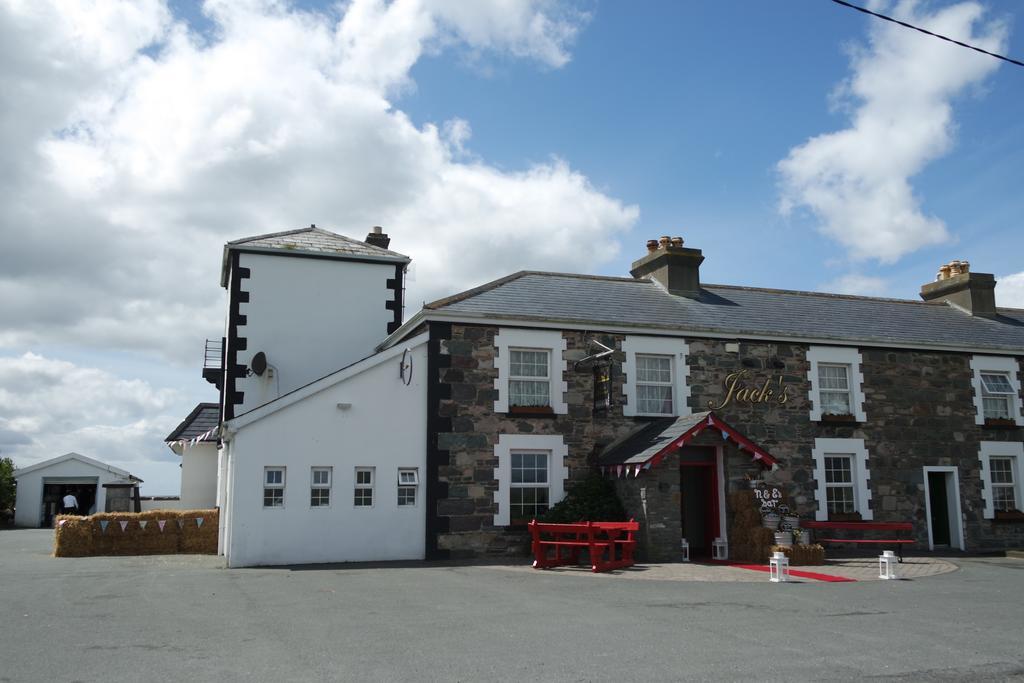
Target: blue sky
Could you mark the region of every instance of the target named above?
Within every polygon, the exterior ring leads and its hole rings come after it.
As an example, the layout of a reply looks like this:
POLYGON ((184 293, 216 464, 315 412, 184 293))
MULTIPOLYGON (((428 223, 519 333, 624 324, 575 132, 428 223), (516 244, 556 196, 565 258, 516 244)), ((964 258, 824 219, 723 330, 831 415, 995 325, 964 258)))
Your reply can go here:
MULTIPOLYGON (((569 160, 601 189, 641 208, 640 218, 618 259, 599 268, 601 274, 624 275, 643 251, 643 239, 677 233, 707 254, 703 275, 709 282, 801 289, 821 289, 843 271, 846 256, 840 246, 815 232, 815 220, 807 215, 779 216, 776 165, 791 148, 811 136, 844 128, 849 115, 829 107, 829 94, 849 73, 848 45, 862 42, 875 19, 825 0, 783 3, 723 2, 596 3, 583 5, 591 15, 572 52, 572 61, 560 70, 545 71, 521 62, 489 63, 486 75, 449 52, 419 62, 412 73, 418 87, 398 101, 418 124, 461 117, 472 123, 472 150, 489 161, 513 169, 554 154, 569 160)), ((1024 199, 1018 189, 1024 158, 1024 68, 1003 64, 991 79, 953 100, 958 128, 955 148, 912 180, 925 211, 945 219, 957 242, 923 249, 887 266, 865 261, 855 268, 891 281, 881 295, 913 298, 942 262, 966 257, 980 270, 1002 274, 1019 272, 1022 265, 1024 199)), ((993 15, 1011 24, 1011 54, 1024 27, 1024 14, 1012 3, 987 3, 993 15)))
MULTIPOLYGON (((350 3, 160 0, 41 0, 29 4, 0 0, 0 88, 20 107, 0 112, 0 140, 7 159, 0 189, 0 451, 22 465, 73 450, 126 467, 147 480, 144 494, 175 493, 179 469, 161 440, 197 402, 217 399, 199 375, 203 341, 221 336, 225 303, 218 277, 222 244, 243 236, 316 224, 359 238, 380 223, 416 265, 407 308, 524 268, 625 275, 649 238, 678 234, 705 253, 704 282, 915 298, 940 264, 958 257, 1002 278, 997 300, 1024 308, 1024 200, 1018 188, 1024 156, 1024 71, 822 0, 782 2, 625 2, 509 0, 503 5, 422 0, 354 0, 350 3)), ((1023 13, 1018 2, 899 1, 873 6, 1022 58, 1023 13)))

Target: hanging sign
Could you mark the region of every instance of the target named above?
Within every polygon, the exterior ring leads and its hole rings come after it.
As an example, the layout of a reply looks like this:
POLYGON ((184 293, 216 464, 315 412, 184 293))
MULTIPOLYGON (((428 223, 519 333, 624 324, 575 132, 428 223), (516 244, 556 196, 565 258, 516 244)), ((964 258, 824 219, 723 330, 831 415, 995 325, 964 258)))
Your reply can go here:
POLYGON ((779 505, 782 505, 783 495, 782 490, 776 486, 761 484, 753 490, 756 500, 760 508, 762 514, 769 512, 778 512, 779 505))
POLYGON ((770 404, 785 405, 789 399, 789 387, 785 383, 781 375, 773 378, 767 378, 760 384, 756 384, 750 381, 748 371, 744 370, 728 374, 723 383, 725 397, 718 404, 714 400, 708 401, 708 407, 713 410, 719 410, 733 403, 753 405, 761 405, 770 404))

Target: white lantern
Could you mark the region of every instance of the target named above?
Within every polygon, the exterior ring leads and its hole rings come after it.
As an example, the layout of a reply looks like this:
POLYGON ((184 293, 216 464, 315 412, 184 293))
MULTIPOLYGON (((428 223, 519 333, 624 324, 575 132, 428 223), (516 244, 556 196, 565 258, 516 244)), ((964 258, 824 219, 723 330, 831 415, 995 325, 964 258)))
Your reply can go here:
POLYGON ((886 550, 879 558, 879 579, 897 579, 898 577, 896 572, 897 558, 894 552, 890 550, 886 550))
POLYGON ((681 541, 682 562, 690 562, 689 551, 689 545, 687 540, 684 537, 681 541))
POLYGON ((712 548, 713 553, 712 558, 715 560, 723 561, 728 559, 728 545, 727 541, 719 537, 714 540, 712 548))
POLYGON ((789 561, 787 556, 782 552, 774 552, 770 560, 770 581, 778 583, 781 582, 788 582, 790 577, 789 572, 789 561))

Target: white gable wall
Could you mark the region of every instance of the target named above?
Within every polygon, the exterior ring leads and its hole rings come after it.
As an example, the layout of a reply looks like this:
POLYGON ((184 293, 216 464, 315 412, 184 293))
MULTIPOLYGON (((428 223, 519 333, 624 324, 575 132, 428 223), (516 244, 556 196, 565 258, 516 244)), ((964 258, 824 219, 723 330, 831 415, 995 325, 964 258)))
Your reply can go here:
POLYGON ((104 511, 106 491, 102 485, 121 478, 119 474, 75 459, 70 459, 21 474, 14 472, 17 483, 15 525, 21 527, 40 527, 43 515, 42 504, 44 482, 48 479, 83 479, 83 485, 95 483, 97 487, 95 509, 80 511, 84 513, 104 511))
POLYGON ((387 280, 395 277, 395 263, 366 263, 341 260, 240 253, 239 265, 250 270, 249 278, 241 280, 241 289, 249 293, 249 302, 239 304, 239 313, 247 317, 246 324, 238 326, 238 336, 247 339, 247 349, 238 351, 237 363, 248 367, 253 354, 263 350, 275 373, 238 378, 235 388, 244 393, 243 403, 235 408, 236 416, 372 354, 375 346, 387 333, 387 324, 395 319, 393 311, 384 307, 394 297, 393 291, 387 288, 387 280))
POLYGON ((210 509, 215 507, 217 503, 218 452, 216 442, 202 441, 194 445, 184 444, 181 459, 181 477, 180 500, 182 509, 210 509))
POLYGON ((400 352, 382 353, 385 359, 327 388, 247 423, 244 417, 233 423, 243 425, 231 434, 232 423, 228 422, 225 534, 223 541, 229 567, 241 566, 384 560, 423 559, 425 551, 426 411, 426 343, 421 342, 411 350, 412 382, 407 386, 399 377, 400 352), (281 508, 263 508, 263 468, 286 466, 284 504, 281 508), (311 467, 333 467, 331 503, 327 508, 310 507, 311 467), (397 468, 418 468, 419 482, 416 507, 397 507, 397 468), (356 467, 375 467, 374 507, 354 507, 354 483, 356 467), (339 409, 338 403, 352 405, 339 409))

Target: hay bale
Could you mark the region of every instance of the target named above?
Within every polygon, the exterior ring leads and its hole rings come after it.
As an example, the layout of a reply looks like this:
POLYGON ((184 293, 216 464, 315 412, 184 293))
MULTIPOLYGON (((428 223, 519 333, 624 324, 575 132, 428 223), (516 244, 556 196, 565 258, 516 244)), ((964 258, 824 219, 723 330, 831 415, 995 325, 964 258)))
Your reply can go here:
POLYGON ((779 552, 783 552, 789 560, 791 566, 804 566, 823 565, 825 556, 824 549, 821 545, 815 544, 811 545, 777 546, 773 545, 769 550, 770 553, 779 552))
POLYGON ((137 555, 186 553, 217 554, 219 510, 154 510, 141 513, 100 513, 87 517, 59 516, 55 537, 55 556, 61 557, 103 555, 137 555), (198 519, 204 520, 200 526, 198 519))

